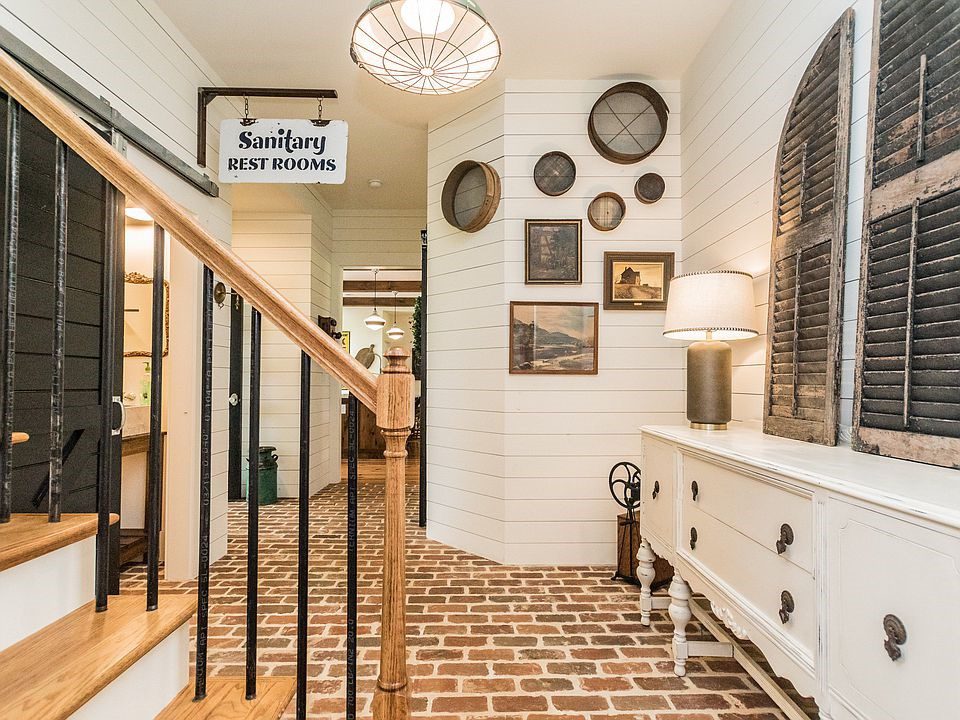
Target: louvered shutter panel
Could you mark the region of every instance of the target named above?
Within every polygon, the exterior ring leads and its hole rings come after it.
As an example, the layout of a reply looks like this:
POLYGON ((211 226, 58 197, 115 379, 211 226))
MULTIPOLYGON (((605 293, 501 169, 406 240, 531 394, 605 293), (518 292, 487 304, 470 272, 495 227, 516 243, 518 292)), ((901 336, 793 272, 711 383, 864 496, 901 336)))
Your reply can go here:
POLYGON ((806 69, 786 119, 781 139, 777 166, 768 319, 767 389, 764 408, 764 432, 771 434, 829 445, 836 444, 839 348, 843 255, 845 236, 848 172, 853 13, 848 10, 831 29, 806 69))
POLYGON ((949 466, 960 466, 960 0, 878 2, 874 33, 873 83, 861 271, 861 289, 854 416, 854 447, 862 451, 949 466))

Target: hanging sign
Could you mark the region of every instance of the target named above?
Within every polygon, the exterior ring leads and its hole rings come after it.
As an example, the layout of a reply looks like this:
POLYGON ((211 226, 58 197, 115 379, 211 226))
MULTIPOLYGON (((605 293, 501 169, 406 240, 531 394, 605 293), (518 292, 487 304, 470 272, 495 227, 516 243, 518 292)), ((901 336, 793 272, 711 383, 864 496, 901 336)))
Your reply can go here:
POLYGON ((346 162, 348 138, 348 127, 345 121, 331 121, 322 127, 309 120, 297 119, 259 119, 247 125, 239 119, 229 119, 222 122, 220 128, 220 163, 219 180, 223 183, 305 183, 344 184, 346 177, 346 162))

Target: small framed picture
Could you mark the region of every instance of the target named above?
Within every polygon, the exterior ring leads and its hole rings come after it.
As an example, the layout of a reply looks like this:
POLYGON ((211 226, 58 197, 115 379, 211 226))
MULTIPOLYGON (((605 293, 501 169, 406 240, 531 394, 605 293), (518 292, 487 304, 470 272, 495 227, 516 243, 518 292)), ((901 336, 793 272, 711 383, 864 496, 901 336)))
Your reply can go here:
POLYGON ((343 347, 347 354, 350 354, 350 348, 351 350, 350 341, 351 333, 347 330, 341 332, 341 343, 343 347))
POLYGON ((574 302, 510 302, 510 344, 509 373, 516 374, 594 375, 598 373, 598 304, 574 302))
POLYGON ((582 284, 582 220, 527 220, 525 224, 525 284, 582 284))
POLYGON ((674 273, 674 253, 610 252, 604 254, 604 310, 665 310, 670 281, 674 273))

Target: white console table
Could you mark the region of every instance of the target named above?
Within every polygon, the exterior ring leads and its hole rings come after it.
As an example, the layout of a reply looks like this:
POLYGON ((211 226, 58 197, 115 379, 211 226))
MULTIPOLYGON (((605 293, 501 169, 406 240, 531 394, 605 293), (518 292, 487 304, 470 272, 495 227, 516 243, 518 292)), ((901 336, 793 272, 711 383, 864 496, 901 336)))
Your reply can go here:
POLYGON ((817 700, 822 720, 938 720, 960 716, 960 471, 857 453, 846 447, 831 448, 764 435, 757 424, 734 424, 725 432, 698 431, 679 426, 643 427, 640 574, 642 622, 649 624, 654 553, 667 559, 677 571, 670 589, 669 613, 674 625, 675 672, 682 676, 695 644, 686 640, 686 626, 691 618, 691 592, 701 593, 733 636, 756 643, 776 673, 792 681, 798 691, 817 700))

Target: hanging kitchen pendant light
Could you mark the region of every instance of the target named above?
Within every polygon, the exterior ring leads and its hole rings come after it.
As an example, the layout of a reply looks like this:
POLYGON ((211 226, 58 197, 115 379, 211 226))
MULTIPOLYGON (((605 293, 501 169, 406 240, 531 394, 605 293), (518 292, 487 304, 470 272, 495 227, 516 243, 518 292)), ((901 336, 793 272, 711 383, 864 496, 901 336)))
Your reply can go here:
POLYGON ((499 39, 475 0, 373 0, 355 25, 350 49, 351 57, 356 64, 387 85, 410 93, 440 95, 457 93, 475 86, 489 77, 499 64, 501 52, 499 39))
POLYGON ((383 329, 387 321, 378 313, 377 304, 377 276, 379 271, 375 267, 374 271, 374 312, 364 320, 364 322, 367 328, 374 331, 383 329))
POLYGON ((397 319, 397 291, 394 291, 394 318, 393 327, 386 333, 388 338, 395 341, 402 339, 404 336, 404 330, 398 326, 397 319))

